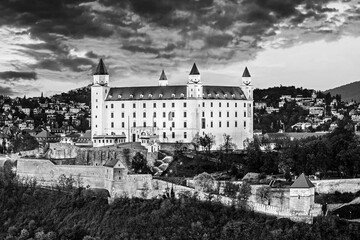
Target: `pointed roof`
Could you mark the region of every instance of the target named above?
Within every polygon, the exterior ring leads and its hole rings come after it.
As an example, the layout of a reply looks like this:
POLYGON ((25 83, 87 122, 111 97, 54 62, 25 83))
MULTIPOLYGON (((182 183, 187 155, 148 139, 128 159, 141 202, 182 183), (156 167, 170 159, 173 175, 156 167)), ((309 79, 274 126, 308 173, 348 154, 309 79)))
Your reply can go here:
POLYGON ((304 173, 302 173, 294 182, 290 187, 291 188, 311 188, 315 187, 313 183, 306 177, 304 173))
POLYGON ((245 69, 243 73, 242 77, 251 77, 250 73, 249 72, 247 67, 245 67, 245 69))
POLYGON ((160 77, 159 80, 167 80, 167 78, 163 69, 160 77))
POLYGON ((93 75, 108 75, 108 72, 104 63, 101 57, 100 60, 97 66, 96 70, 93 75))
POLYGON ((200 75, 200 74, 197 67, 195 63, 194 63, 190 72, 189 75, 200 75))

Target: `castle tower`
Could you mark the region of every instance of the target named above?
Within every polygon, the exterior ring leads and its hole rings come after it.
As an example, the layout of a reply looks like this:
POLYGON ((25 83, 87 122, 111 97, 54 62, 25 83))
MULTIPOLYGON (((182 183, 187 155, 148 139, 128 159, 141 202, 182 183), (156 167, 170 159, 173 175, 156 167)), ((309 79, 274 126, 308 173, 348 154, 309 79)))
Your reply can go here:
POLYGON ((168 81, 164 71, 163 69, 162 72, 160 76, 158 85, 161 86, 166 86, 168 85, 168 81))
POLYGON ((247 67, 246 66, 242 76, 242 80, 241 89, 243 90, 244 94, 247 99, 253 99, 253 88, 251 80, 251 76, 249 72, 247 67))
POLYGON ((293 212, 305 214, 309 214, 310 210, 313 209, 314 205, 315 187, 311 181, 302 173, 295 181, 290 187, 290 194, 289 207, 291 212, 293 212))
POLYGON ((93 84, 91 87, 91 137, 93 138, 94 135, 105 135, 103 126, 106 122, 106 114, 104 114, 105 109, 105 99, 110 89, 108 85, 109 83, 109 75, 105 65, 101 58, 93 75, 93 84))
POLYGON ((187 85, 187 97, 190 98, 202 98, 203 94, 203 87, 201 81, 201 76, 197 67, 195 63, 194 63, 191 70, 189 74, 189 81, 187 85))

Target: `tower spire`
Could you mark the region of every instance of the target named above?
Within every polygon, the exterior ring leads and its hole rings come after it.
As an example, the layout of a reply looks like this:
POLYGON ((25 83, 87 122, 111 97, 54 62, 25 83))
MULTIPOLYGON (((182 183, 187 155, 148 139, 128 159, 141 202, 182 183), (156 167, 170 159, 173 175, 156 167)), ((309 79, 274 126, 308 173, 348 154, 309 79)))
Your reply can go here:
POLYGON ((195 63, 194 63, 190 72, 189 75, 200 75, 200 74, 197 67, 195 63))
POLYGON ((245 69, 243 73, 242 77, 251 77, 250 73, 249 72, 247 67, 245 67, 245 69))
POLYGON ((164 69, 163 69, 160 76, 159 80, 159 84, 157 85, 162 86, 166 86, 168 85, 168 81, 164 71, 164 69))
POLYGON ((99 61, 99 62, 95 71, 93 75, 108 75, 108 72, 104 63, 101 57, 99 61))
POLYGON ((159 80, 167 80, 167 78, 165 74, 164 69, 163 69, 160 76, 159 80))

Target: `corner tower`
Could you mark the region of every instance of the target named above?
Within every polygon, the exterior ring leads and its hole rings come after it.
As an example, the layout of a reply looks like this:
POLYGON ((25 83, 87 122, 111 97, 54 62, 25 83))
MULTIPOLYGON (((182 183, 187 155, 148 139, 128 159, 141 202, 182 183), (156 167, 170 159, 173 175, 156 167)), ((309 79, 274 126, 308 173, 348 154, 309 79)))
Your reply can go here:
POLYGON ((245 67, 242 77, 242 81, 241 88, 244 93, 245 97, 248 99, 253 99, 253 88, 251 80, 251 76, 247 67, 245 67))
POLYGON ((201 81, 201 76, 199 71, 195 63, 194 63, 191 70, 189 74, 189 80, 187 86, 187 97, 190 98, 202 98, 203 94, 203 87, 201 81))
POLYGON ((109 91, 109 75, 106 67, 102 59, 100 59, 96 69, 93 75, 93 83, 91 87, 91 139, 95 135, 105 135, 104 127, 106 122, 105 105, 105 99, 109 91))
POLYGON ((314 208, 315 187, 311 181, 302 173, 294 182, 290 187, 290 194, 289 207, 291 212, 296 213, 309 214, 310 210, 314 208))

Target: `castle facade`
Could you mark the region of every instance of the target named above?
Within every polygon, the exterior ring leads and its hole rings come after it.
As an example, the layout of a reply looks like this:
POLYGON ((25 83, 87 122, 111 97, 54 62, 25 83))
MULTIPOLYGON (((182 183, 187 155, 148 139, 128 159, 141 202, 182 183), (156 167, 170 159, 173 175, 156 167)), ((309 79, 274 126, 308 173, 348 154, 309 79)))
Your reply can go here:
POLYGON ((112 145, 125 142, 139 142, 143 144, 160 143, 173 143, 180 141, 184 143, 190 143, 195 136, 213 135, 215 142, 213 149, 218 148, 223 142, 224 134, 231 136, 238 149, 244 149, 248 141, 253 138, 253 90, 250 73, 246 67, 238 86, 216 86, 204 85, 201 79, 201 75, 195 63, 190 71, 186 85, 169 85, 163 69, 157 86, 115 87, 110 87, 109 75, 106 66, 101 58, 93 76, 93 84, 91 88, 91 135, 94 147, 112 145))

